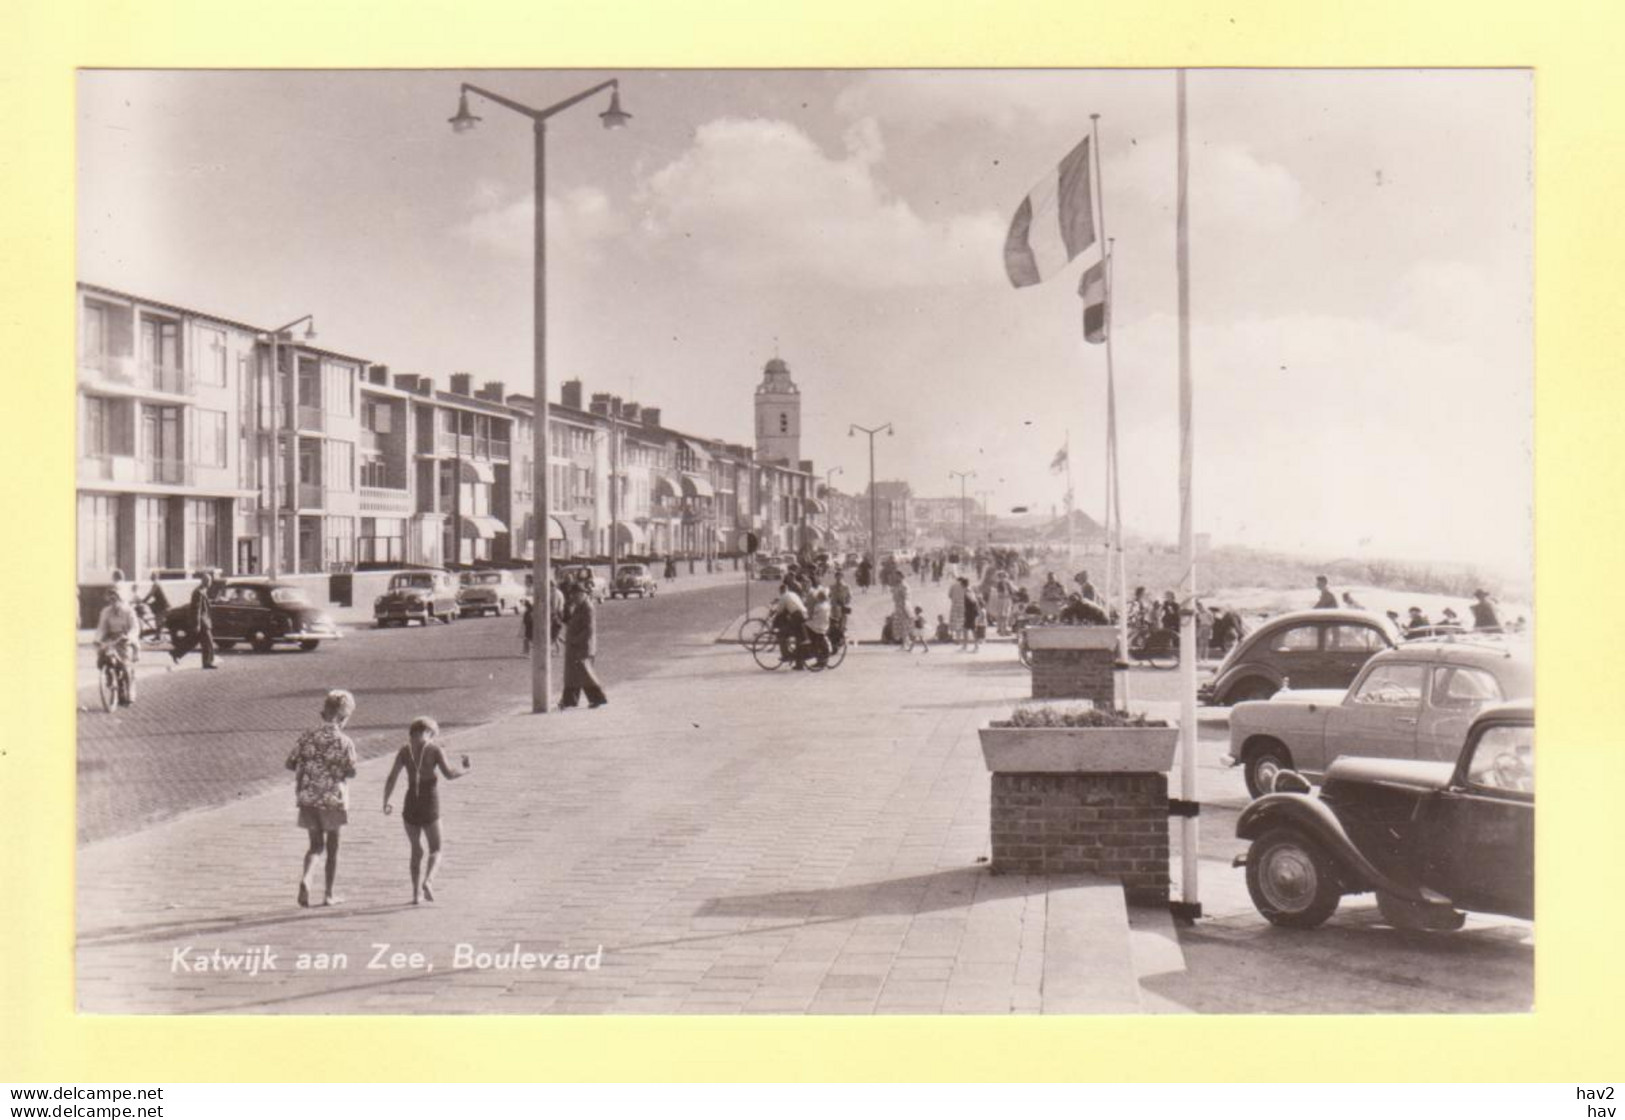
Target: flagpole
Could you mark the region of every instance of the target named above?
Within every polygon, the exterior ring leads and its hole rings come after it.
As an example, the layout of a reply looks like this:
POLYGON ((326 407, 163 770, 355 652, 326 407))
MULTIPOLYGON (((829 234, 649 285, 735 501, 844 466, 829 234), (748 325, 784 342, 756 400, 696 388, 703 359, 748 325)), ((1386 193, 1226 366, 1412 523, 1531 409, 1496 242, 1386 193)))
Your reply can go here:
MULTIPOLYGON (((1180 543, 1183 574, 1181 592, 1180 722, 1181 798, 1193 806, 1196 802, 1196 753, 1197 747, 1196 696, 1195 559, 1192 527, 1193 397, 1190 344, 1190 290, 1188 190, 1189 170, 1186 83, 1186 71, 1177 71, 1177 132, 1178 136, 1176 246, 1178 322, 1180 457, 1180 543)), ((1198 817, 1181 816, 1182 902, 1177 911, 1190 920, 1202 915, 1198 895, 1198 817)))
MULTIPOLYGON (((1102 160, 1098 123, 1100 114, 1094 112, 1091 116, 1091 134, 1101 241, 1105 246, 1105 287, 1103 317, 1106 351, 1107 381, 1107 530, 1106 553, 1108 611, 1113 583, 1113 560, 1117 562, 1116 582, 1119 606, 1119 646, 1121 661, 1128 663, 1126 570, 1122 566, 1120 461, 1118 456, 1114 366, 1113 294, 1114 240, 1108 237, 1103 182, 1102 160)), ((1129 701, 1128 688, 1129 677, 1124 671, 1122 703, 1125 709, 1129 701)))
POLYGON ((1068 570, 1067 575, 1070 579, 1076 566, 1074 520, 1073 512, 1074 504, 1074 495, 1070 453, 1070 432, 1068 428, 1065 440, 1066 491, 1065 514, 1067 521, 1067 541, 1068 547, 1067 558, 1068 570))

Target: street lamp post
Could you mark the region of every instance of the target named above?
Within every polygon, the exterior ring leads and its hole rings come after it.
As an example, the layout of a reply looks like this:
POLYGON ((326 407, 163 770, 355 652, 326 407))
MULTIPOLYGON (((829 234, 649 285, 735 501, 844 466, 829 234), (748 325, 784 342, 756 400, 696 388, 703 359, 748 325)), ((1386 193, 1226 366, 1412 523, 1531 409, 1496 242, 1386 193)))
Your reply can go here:
POLYGON ((874 436, 883 431, 890 437, 895 435, 893 426, 889 422, 874 428, 868 428, 861 425, 849 424, 849 439, 860 431, 869 437, 869 479, 871 520, 870 525, 870 542, 871 564, 879 564, 877 504, 877 495, 875 485, 875 463, 874 436))
POLYGON ((825 470, 826 483, 824 496, 826 519, 826 530, 830 543, 834 543, 833 524, 833 504, 831 500, 832 479, 835 474, 843 473, 842 467, 835 466, 825 470))
MULTIPOLYGON (((312 314, 306 314, 289 322, 269 333, 270 361, 270 376, 269 397, 270 423, 261 427, 270 431, 268 498, 270 512, 269 555, 266 567, 268 577, 277 578, 280 559, 280 526, 281 514, 278 502, 279 438, 281 430, 278 390, 280 378, 279 365, 279 349, 282 338, 300 323, 308 324, 303 336, 308 342, 316 338, 312 314)), ((292 468, 297 461, 296 436, 291 421, 285 426, 289 429, 290 507, 297 508, 297 474, 292 468)), ((289 401, 290 413, 296 406, 296 397, 290 388, 289 401)))
MULTIPOLYGON (((631 117, 620 109, 617 79, 610 79, 544 109, 535 109, 465 82, 461 84, 458 113, 448 121, 456 132, 470 131, 481 119, 469 112, 468 95, 472 93, 527 117, 532 122, 534 138, 534 285, 533 300, 534 414, 533 437, 534 520, 536 527, 533 562, 533 587, 538 625, 546 627, 551 616, 552 576, 550 561, 551 508, 548 481, 548 461, 550 412, 546 370, 545 155, 546 120, 606 89, 613 91, 609 108, 599 115, 606 129, 622 127, 631 117)), ((532 644, 532 712, 547 713, 553 709, 551 682, 551 642, 542 637, 532 644)))
POLYGON ((961 539, 962 550, 968 551, 968 516, 966 492, 966 481, 977 476, 975 471, 960 471, 950 470, 949 474, 951 478, 958 477, 961 483, 961 520, 962 524, 961 539))
POLYGON ((982 524, 984 535, 984 543, 991 547, 991 536, 992 520, 989 500, 995 492, 991 490, 978 490, 976 494, 982 506, 982 524))

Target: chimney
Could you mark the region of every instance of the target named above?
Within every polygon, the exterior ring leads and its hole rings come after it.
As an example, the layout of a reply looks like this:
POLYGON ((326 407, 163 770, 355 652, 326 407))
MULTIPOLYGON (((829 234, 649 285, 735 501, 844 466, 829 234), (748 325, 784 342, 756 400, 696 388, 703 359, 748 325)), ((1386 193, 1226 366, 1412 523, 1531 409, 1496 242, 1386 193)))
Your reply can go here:
POLYGON ((621 412, 620 417, 623 421, 636 423, 638 419, 641 411, 639 404, 634 401, 626 401, 621 403, 621 412))
POLYGON ((505 383, 498 381, 488 381, 481 392, 476 395, 500 405, 505 399, 505 383))
POLYGON ((611 394, 601 392, 592 394, 590 410, 594 414, 607 417, 611 415, 611 405, 612 399, 611 394))
POLYGON ((389 366, 382 364, 371 364, 368 368, 367 379, 369 383, 387 386, 390 382, 389 366))
POLYGON ((810 475, 814 474, 814 461, 810 460, 801 460, 799 466, 800 472, 810 475))
POLYGON ((456 372, 450 376, 450 392, 455 395, 467 397, 472 395, 472 375, 465 372, 456 372))
POLYGON ((561 386, 561 405, 565 407, 580 410, 582 406, 583 385, 580 379, 571 379, 563 382, 561 386))
POLYGON ((660 425, 661 412, 660 408, 643 407, 641 417, 642 421, 646 426, 657 427, 660 425))

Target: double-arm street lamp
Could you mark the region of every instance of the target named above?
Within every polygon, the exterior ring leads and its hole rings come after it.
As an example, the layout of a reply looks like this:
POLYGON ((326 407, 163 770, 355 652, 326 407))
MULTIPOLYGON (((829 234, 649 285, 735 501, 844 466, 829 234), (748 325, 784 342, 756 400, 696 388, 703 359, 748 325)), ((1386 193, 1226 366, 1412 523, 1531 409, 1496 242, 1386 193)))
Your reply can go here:
POLYGON ((548 484, 549 400, 546 371, 545 162, 546 120, 606 89, 613 90, 608 109, 598 115, 606 129, 621 128, 631 117, 621 109, 618 97, 618 79, 610 79, 546 108, 536 109, 467 83, 462 83, 457 114, 448 120, 456 133, 470 130, 482 119, 469 112, 468 95, 472 93, 531 119, 534 136, 534 257, 533 344, 534 364, 533 471, 534 539, 533 578, 534 612, 539 633, 532 647, 532 712, 541 713, 552 711, 551 668, 551 643, 546 636, 550 626, 552 595, 550 548, 551 508, 548 484))
POLYGON ((968 550, 968 516, 966 492, 966 481, 977 476, 975 471, 961 471, 949 470, 950 478, 957 477, 961 482, 961 545, 962 549, 968 550))
POLYGON ((875 428, 870 428, 855 424, 849 424, 849 439, 861 431, 869 437, 869 481, 871 514, 870 527, 870 553, 871 563, 878 564, 879 558, 879 544, 877 510, 877 497, 875 485, 875 463, 874 436, 883 431, 890 437, 895 435, 893 426, 888 422, 875 428))
POLYGON ((296 428, 291 418, 296 412, 297 404, 294 382, 291 378, 288 399, 289 417, 284 418, 280 409, 278 388, 280 384, 279 357, 280 344, 293 328, 302 323, 307 325, 302 337, 308 342, 317 338, 312 314, 305 314, 268 333, 270 361, 269 423, 261 426, 270 433, 268 496, 270 515, 268 550, 269 555, 265 570, 271 579, 277 578, 280 559, 280 530, 281 512, 278 499, 279 451, 280 437, 285 427, 288 432, 288 504, 291 509, 298 509, 297 448, 296 428))

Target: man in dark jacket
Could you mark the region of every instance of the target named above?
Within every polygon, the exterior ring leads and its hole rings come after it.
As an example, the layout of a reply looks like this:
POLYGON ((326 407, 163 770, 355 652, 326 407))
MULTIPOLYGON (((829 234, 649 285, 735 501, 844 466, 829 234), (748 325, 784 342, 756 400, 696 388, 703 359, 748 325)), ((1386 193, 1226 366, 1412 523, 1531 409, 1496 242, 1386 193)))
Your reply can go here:
POLYGON ((175 643, 171 651, 172 661, 176 663, 194 648, 200 646, 204 669, 217 669, 215 644, 213 639, 211 609, 209 592, 212 582, 211 573, 203 572, 190 600, 191 628, 184 639, 175 643))
POLYGON ((596 651, 595 609, 590 598, 580 584, 573 582, 568 590, 564 632, 565 665, 563 694, 559 705, 562 709, 576 707, 584 689, 591 708, 597 708, 607 703, 607 698, 592 666, 596 651))

